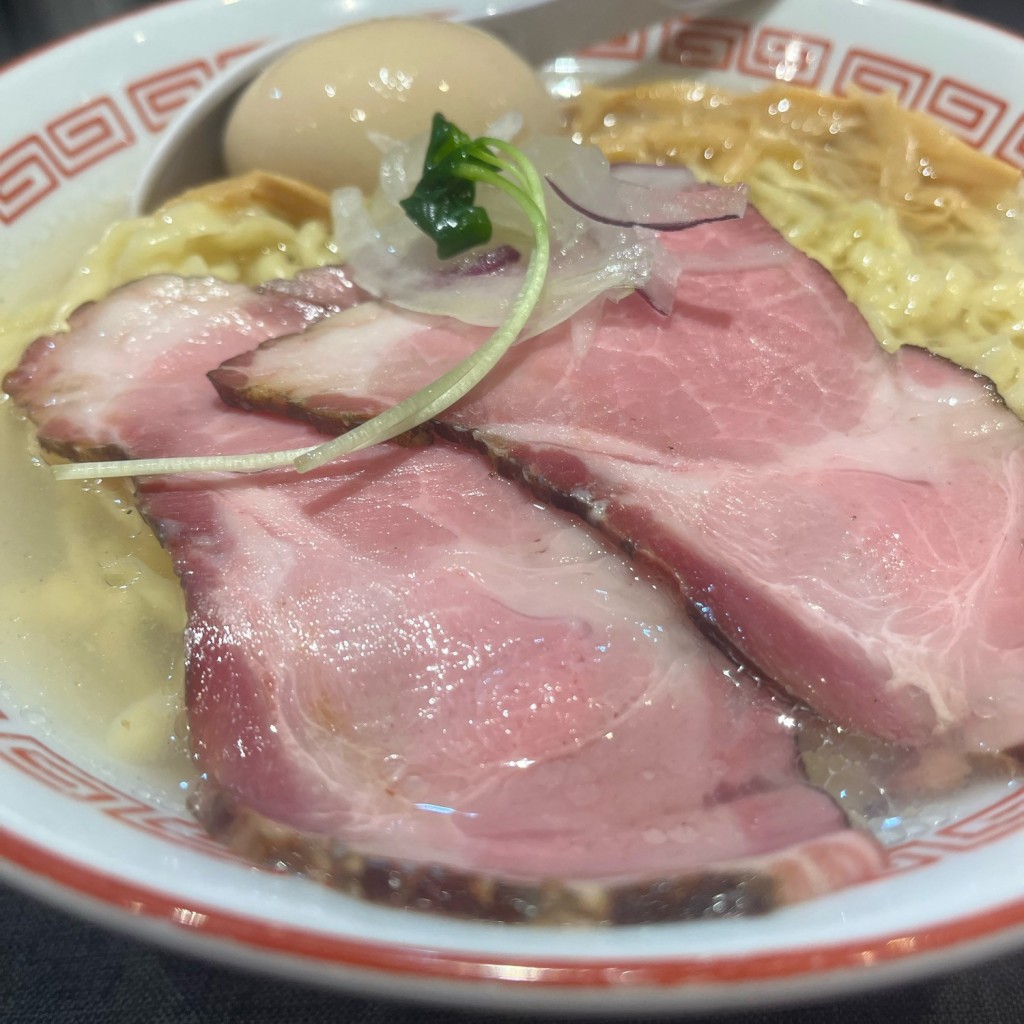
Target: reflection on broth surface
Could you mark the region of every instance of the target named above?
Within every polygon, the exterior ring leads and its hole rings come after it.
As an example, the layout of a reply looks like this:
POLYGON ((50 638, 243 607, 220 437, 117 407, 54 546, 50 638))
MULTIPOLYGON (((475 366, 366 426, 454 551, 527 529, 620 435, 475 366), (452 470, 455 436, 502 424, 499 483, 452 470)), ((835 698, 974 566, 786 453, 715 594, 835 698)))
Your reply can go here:
POLYGON ((0 678, 6 705, 22 712, 31 723, 74 738, 84 754, 102 758, 112 755, 132 763, 149 765, 163 782, 186 777, 188 769, 181 717, 182 699, 181 596, 166 556, 132 505, 129 490, 101 486, 63 487, 55 483, 39 459, 25 457, 32 443, 30 429, 8 399, 0 410, 0 468, 5 480, 5 514, 0 523, 0 546, 5 553, 5 570, 0 593, 0 678))

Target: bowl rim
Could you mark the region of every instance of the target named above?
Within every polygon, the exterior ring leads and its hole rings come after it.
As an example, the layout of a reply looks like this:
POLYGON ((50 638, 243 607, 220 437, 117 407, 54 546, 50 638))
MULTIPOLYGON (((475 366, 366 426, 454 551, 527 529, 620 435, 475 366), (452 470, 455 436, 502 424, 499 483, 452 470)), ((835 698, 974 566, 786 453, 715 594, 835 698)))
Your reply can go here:
POLYGON ((636 997, 684 1012, 735 1006, 738 985, 746 998, 782 1005, 816 993, 821 975, 828 975, 830 995, 859 990, 868 971, 875 986, 907 982, 955 966, 965 966, 1018 945, 1024 938, 1024 896, 991 908, 953 918, 912 935, 898 931, 867 939, 733 956, 602 957, 583 960, 550 956, 518 956, 426 948, 393 942, 346 937, 281 924, 190 900, 186 908, 174 894, 106 873, 15 834, 0 825, 0 876, 23 891, 94 921, 184 953, 194 953, 197 939, 213 959, 251 969, 254 965, 239 949, 258 955, 260 968, 289 978, 301 973, 311 980, 344 982, 346 988, 393 996, 396 979, 412 982, 411 995, 429 1000, 439 981, 446 1001, 456 998, 468 1004, 544 1008, 636 1009, 636 997), (614 996, 626 993, 628 1004, 619 1007, 614 996), (677 1003, 681 991, 686 993, 687 1005, 677 1003))
MULTIPOLYGON (((197 937, 210 956, 245 967, 253 964, 239 949, 257 953, 261 969, 294 977, 296 960, 313 980, 343 980, 345 987, 395 994, 395 976, 416 982, 410 994, 431 997, 431 983, 443 982, 443 999, 505 1006, 566 1007, 567 1001, 582 1008, 609 1009, 608 993, 634 997, 622 1008, 635 1010, 641 998, 665 996, 674 1013, 737 1006, 737 985, 749 996, 784 1003, 808 995, 808 982, 827 978, 830 993, 855 991, 869 972, 875 985, 901 982, 951 966, 950 952, 963 964, 975 961, 1024 940, 1024 897, 949 919, 910 935, 896 931, 872 939, 710 958, 693 955, 639 959, 626 956, 582 961, 548 956, 516 957, 503 952, 500 964, 484 952, 434 950, 293 928, 214 906, 190 905, 186 911, 170 892, 117 877, 17 834, 0 824, 0 875, 21 889, 104 924, 185 952, 195 951, 197 937), (686 990, 688 1005, 679 1005, 679 990, 686 990), (344 975, 351 970, 370 974, 344 975)), ((23 55, 0 69, 1 74, 84 37, 106 31, 113 25, 150 17, 153 9, 125 13, 23 55)), ((920 0, 868 0, 871 4, 916 6, 941 17, 959 17, 1005 34, 1019 44, 1024 37, 962 12, 939 10, 920 0)), ((209 7, 215 0, 171 0, 164 8, 209 7)))

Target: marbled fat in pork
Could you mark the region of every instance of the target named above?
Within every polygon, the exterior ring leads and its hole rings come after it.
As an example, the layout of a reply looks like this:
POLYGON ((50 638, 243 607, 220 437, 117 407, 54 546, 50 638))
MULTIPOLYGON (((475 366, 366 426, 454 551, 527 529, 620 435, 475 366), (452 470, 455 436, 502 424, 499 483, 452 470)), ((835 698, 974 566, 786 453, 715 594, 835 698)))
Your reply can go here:
MULTIPOLYGON (((194 756, 206 779, 196 806, 203 822, 237 850, 262 863, 289 865, 342 888, 389 903, 512 920, 646 920, 763 910, 874 876, 883 862, 873 838, 847 828, 838 807, 802 779, 789 726, 771 698, 748 681, 729 678, 727 661, 677 615, 671 600, 571 516, 536 505, 476 455, 438 444, 423 449, 379 448, 304 478, 283 469, 251 477, 162 477, 138 482, 139 505, 167 547, 182 583, 187 605, 187 701, 194 756)), ((137 283, 74 315, 69 333, 39 340, 6 383, 36 422, 43 445, 71 456, 101 452, 146 457, 299 448, 319 436, 307 425, 223 406, 204 371, 280 331, 299 331, 323 314, 307 300, 204 281, 158 278, 137 283)))
MULTIPOLYGON (((799 699, 845 727, 907 744, 956 743, 967 749, 1003 750, 1024 743, 1024 428, 983 381, 918 349, 888 355, 878 347, 864 320, 823 268, 785 243, 754 210, 741 219, 663 236, 665 243, 695 269, 737 256, 733 271, 684 271, 671 317, 661 318, 636 297, 606 307, 589 342, 564 327, 518 345, 477 389, 440 418, 439 430, 487 450, 498 463, 545 494, 575 508, 642 561, 674 576, 688 609, 743 663, 755 667, 799 699), (743 255, 771 249, 779 256, 759 265, 743 255)), ((481 330, 369 303, 317 326, 307 334, 235 359, 212 376, 226 399, 249 407, 274 406, 335 429, 377 412, 431 380, 481 343, 481 330)))

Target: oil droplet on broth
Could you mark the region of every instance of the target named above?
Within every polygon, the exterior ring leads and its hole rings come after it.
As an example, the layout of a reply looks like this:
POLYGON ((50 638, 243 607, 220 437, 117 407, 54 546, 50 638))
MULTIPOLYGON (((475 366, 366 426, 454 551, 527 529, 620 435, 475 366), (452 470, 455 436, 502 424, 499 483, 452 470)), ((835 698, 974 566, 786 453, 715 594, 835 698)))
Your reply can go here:
POLYGON ((154 791, 179 790, 181 781, 192 777, 185 743, 176 735, 175 724, 181 709, 183 601, 168 559, 132 504, 127 490, 55 482, 46 466, 34 457, 32 430, 9 400, 0 404, 0 472, 5 482, 4 512, 0 519, 0 545, 5 570, 0 578, 0 675, 6 712, 25 707, 39 712, 27 723, 53 737, 63 751, 109 769, 130 765, 154 791))

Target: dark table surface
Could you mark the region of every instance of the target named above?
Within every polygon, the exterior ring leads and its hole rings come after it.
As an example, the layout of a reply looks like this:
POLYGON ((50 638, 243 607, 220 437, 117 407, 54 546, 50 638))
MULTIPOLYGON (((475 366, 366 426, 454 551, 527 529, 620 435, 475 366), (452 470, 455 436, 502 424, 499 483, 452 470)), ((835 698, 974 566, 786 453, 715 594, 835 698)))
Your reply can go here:
MULTIPOLYGON (((438 1024, 446 1021, 507 1020, 511 1017, 425 1008, 333 994, 178 956, 87 924, 0 885, 0 1023, 7 1024, 272 1024, 339 1022, 358 1024, 438 1024)), ((1024 955, 1023 951, 917 984, 862 997, 840 999, 796 1009, 750 1012, 713 1018, 723 1024, 1009 1024, 1024 1022, 1024 955)), ((79 0, 0 2, 0 58, 11 56, 54 35, 125 8, 143 5, 131 0, 79 0)), ((1024 0, 952 0, 944 5, 1024 32, 1024 0)), ((557 1018, 547 1017, 540 1024, 552 1024, 557 1018)))

